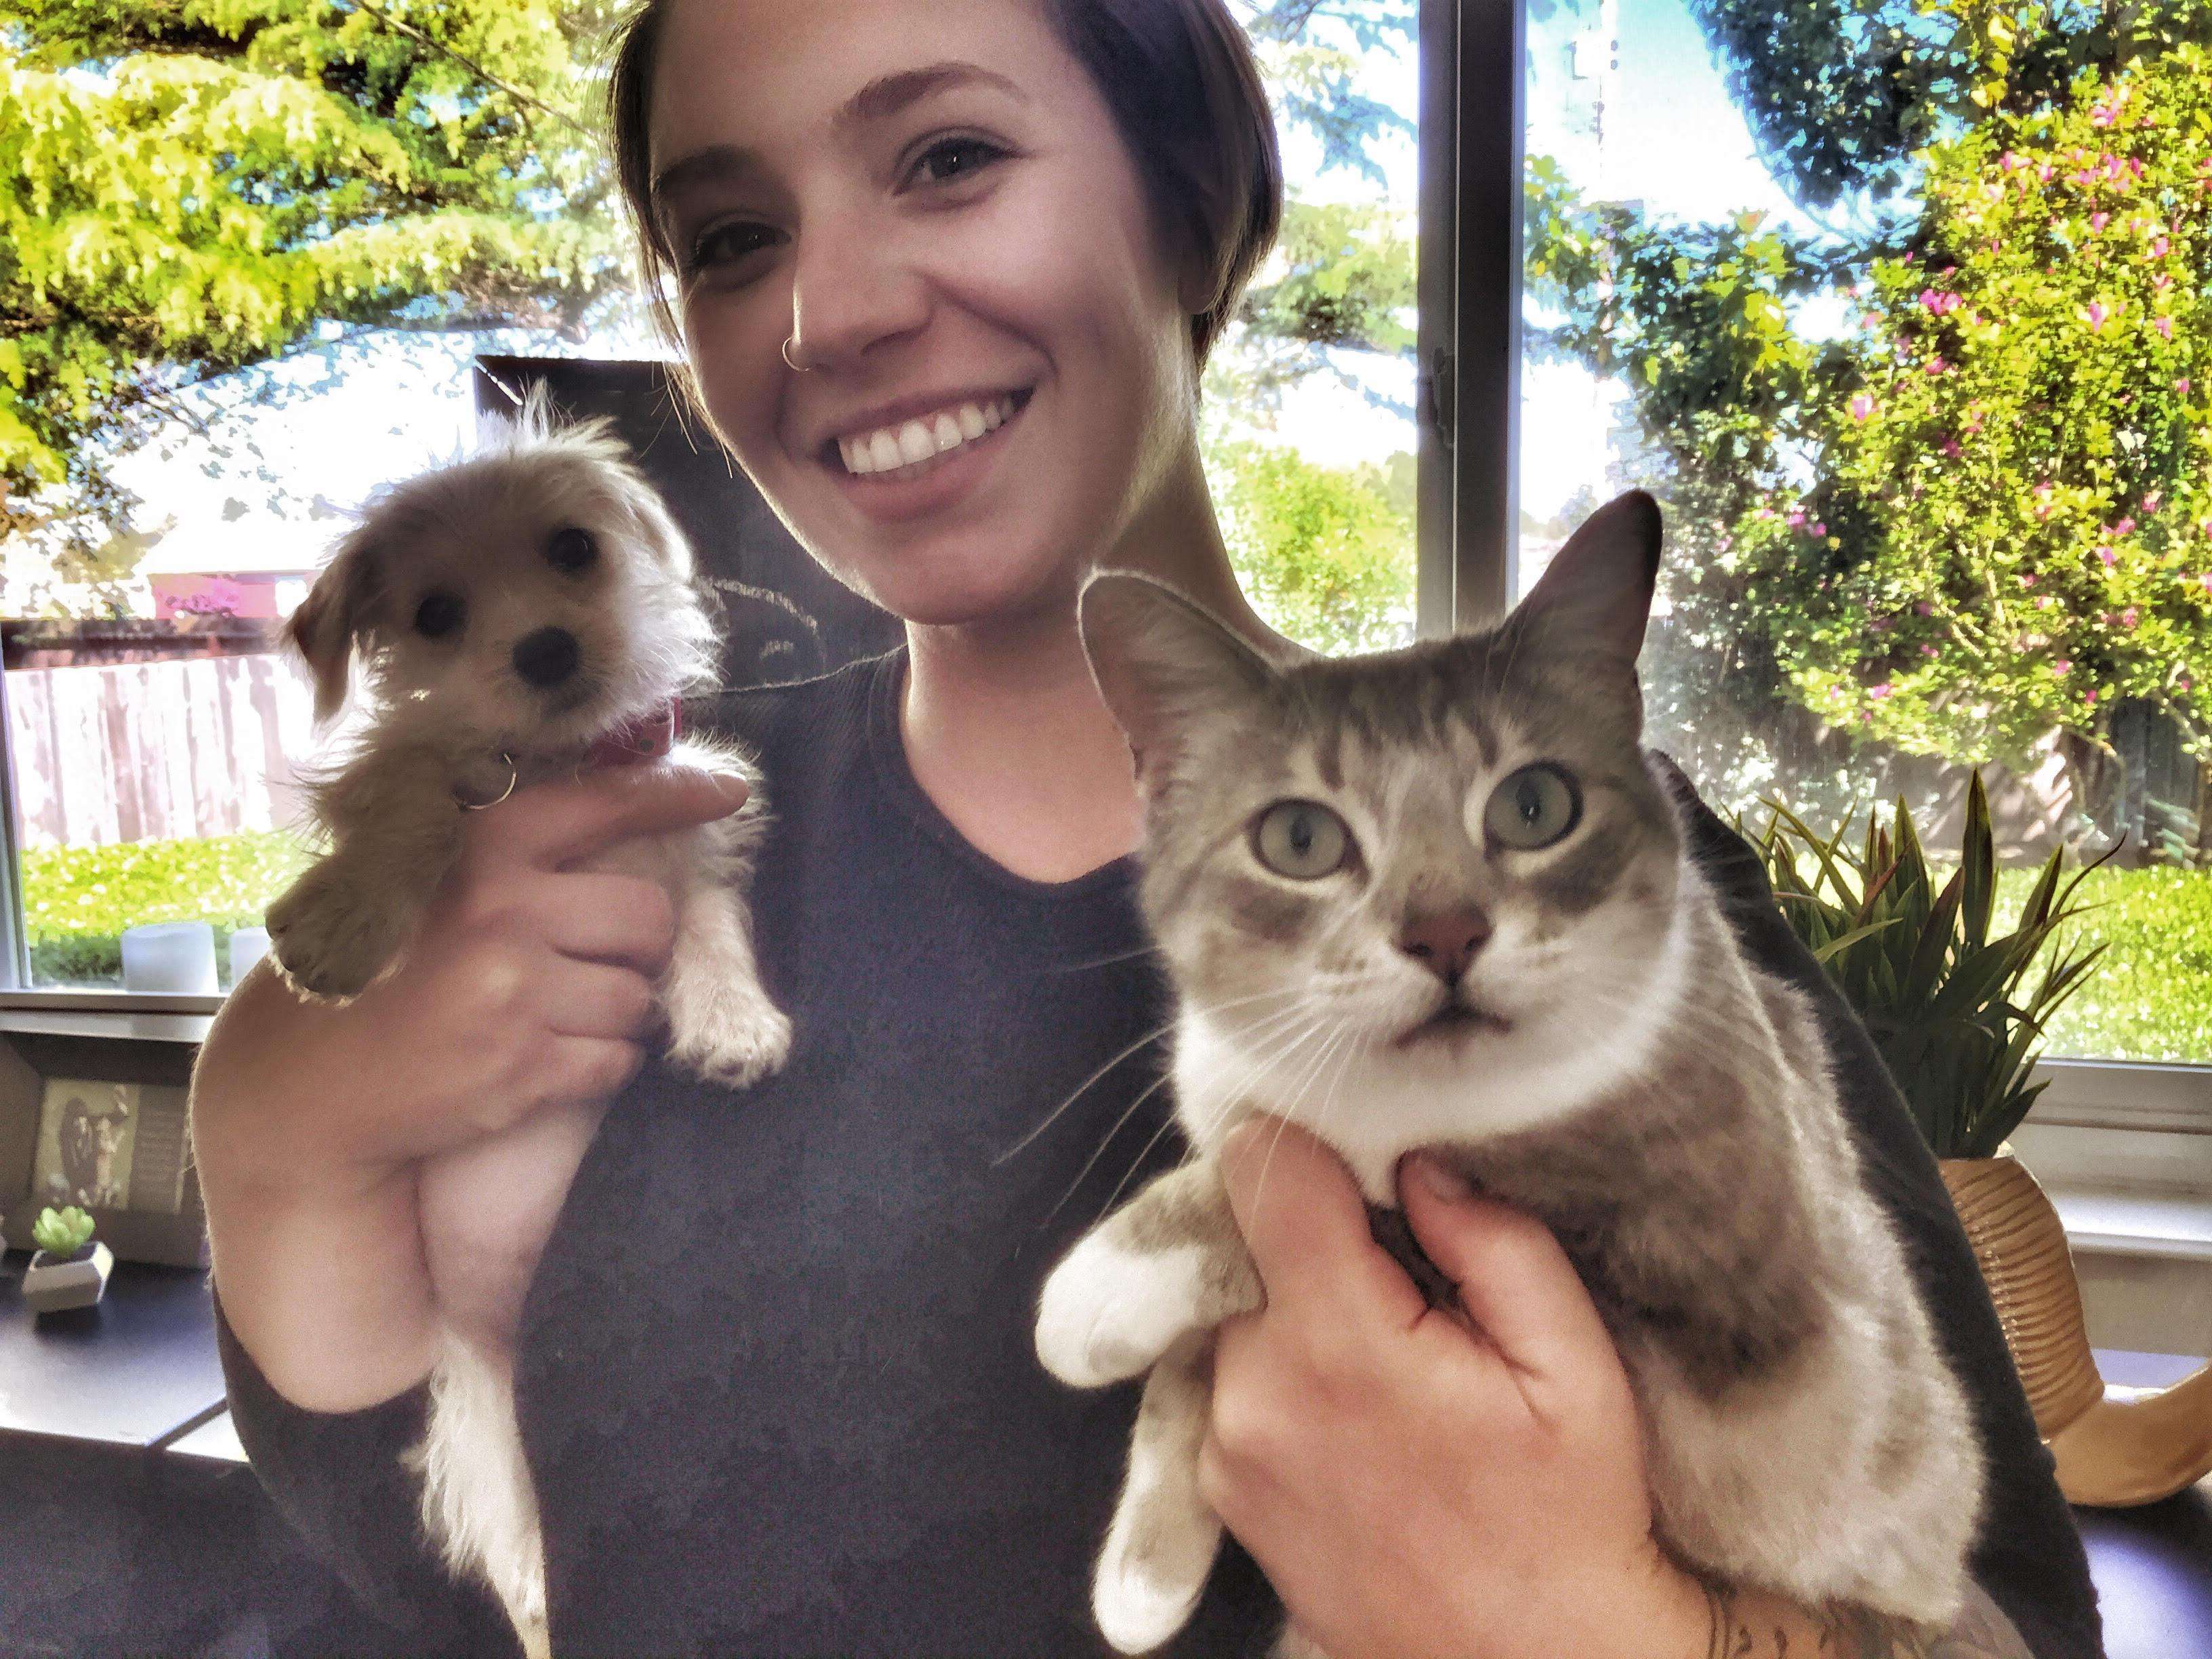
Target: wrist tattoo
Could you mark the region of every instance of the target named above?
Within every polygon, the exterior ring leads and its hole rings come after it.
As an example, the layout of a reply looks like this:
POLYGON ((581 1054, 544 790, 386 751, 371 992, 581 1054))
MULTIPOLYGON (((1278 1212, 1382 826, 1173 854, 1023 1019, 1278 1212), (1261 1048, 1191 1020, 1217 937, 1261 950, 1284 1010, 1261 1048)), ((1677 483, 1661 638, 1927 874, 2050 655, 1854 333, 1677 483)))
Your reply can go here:
POLYGON ((1970 1585, 1964 1609, 1949 1630, 1940 1631, 1857 1606, 1832 1605, 1801 1613, 1793 1607, 1705 1582, 1709 1618, 1708 1659, 2035 1659, 2011 1622, 1978 1585, 1970 1585))

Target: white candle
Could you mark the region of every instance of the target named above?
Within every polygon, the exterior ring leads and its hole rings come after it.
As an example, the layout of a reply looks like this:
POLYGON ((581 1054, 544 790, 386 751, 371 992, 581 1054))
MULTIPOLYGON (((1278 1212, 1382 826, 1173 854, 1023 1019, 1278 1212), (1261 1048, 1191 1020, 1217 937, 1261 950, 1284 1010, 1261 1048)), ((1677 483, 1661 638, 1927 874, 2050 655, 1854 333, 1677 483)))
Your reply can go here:
POLYGON ((218 988, 212 926, 205 921, 143 925, 125 929, 121 940, 125 990, 137 993, 215 994, 218 988))

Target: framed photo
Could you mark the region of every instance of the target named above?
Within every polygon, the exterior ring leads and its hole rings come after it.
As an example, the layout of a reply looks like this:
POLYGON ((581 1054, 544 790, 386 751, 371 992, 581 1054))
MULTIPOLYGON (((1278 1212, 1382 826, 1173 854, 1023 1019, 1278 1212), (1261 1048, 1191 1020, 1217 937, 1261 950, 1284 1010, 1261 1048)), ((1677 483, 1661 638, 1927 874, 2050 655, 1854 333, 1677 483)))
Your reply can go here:
POLYGON ((9 1248, 32 1249, 31 1229, 41 1210, 76 1206, 93 1216, 96 1233, 118 1259, 187 1267, 206 1265, 204 1216, 190 1157, 187 1109, 188 1052, 167 1053, 167 1044, 129 1043, 100 1049, 71 1038, 10 1033, 0 1052, 0 1231, 9 1248))
POLYGON ((30 1195, 33 1206, 177 1214, 184 1205, 185 1103, 183 1090, 140 1084, 52 1078, 46 1082, 30 1195))

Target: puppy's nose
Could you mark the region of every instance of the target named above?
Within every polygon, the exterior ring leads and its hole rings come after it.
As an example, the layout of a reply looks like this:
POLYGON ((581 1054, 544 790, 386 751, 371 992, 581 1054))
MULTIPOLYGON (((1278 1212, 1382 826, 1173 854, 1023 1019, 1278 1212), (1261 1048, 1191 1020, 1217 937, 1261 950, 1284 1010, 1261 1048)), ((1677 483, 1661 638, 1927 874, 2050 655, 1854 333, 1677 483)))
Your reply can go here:
POLYGON ((580 650, 575 636, 566 629, 548 626, 526 635, 514 645, 512 654, 514 668, 531 685, 550 689, 574 675, 580 661, 580 650))
POLYGON ((1401 951, 1433 972, 1447 987, 1455 986, 1492 929, 1487 917, 1479 908, 1468 908, 1415 917, 1408 922, 1398 942, 1401 951))

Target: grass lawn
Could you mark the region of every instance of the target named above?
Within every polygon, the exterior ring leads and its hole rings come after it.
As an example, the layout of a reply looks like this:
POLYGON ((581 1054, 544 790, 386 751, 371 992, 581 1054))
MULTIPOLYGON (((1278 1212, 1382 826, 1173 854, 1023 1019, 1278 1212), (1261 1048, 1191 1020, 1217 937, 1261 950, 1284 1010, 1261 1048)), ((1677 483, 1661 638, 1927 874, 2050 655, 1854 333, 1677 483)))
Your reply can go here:
MULTIPOLYGON (((2051 1023, 2050 1054, 2212 1065, 2212 871, 2160 868, 2121 871, 2106 867, 2090 873, 2076 897, 2092 908, 2080 920, 2081 938, 2109 942, 2109 951, 2051 1023)), ((1997 926, 2010 927, 2036 873, 2023 868, 2000 872, 1997 926)))
MULTIPOLYGON (((219 962, 228 962, 224 943, 232 927, 258 924, 263 910, 309 860, 296 838, 278 831, 209 839, 30 851, 22 857, 27 930, 36 984, 118 983, 120 978, 119 936, 124 927, 143 921, 204 919, 215 924, 219 962)), ((2111 951, 2052 1024, 2051 1053, 2212 1065, 2212 871, 2106 869, 2090 875, 2081 896, 2097 907, 2081 923, 2087 933, 2112 941, 2111 951)), ((2009 927, 2035 874, 2022 868, 2001 873, 1999 923, 2009 927)))
POLYGON ((296 837, 283 832, 258 832, 193 840, 155 841, 92 847, 27 849, 21 856, 27 937, 34 985, 121 984, 120 935, 125 927, 143 923, 201 920, 213 923, 219 972, 228 981, 228 937, 235 927, 260 925, 264 909, 312 860, 296 837))

